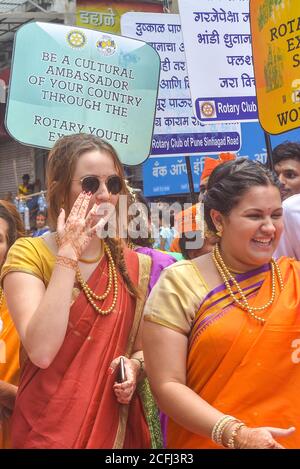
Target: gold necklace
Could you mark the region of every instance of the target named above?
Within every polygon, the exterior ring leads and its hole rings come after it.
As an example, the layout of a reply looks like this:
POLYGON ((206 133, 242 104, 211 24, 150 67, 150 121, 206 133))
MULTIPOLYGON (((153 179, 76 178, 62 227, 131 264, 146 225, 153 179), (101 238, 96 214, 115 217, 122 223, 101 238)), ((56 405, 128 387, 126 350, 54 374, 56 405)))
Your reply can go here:
POLYGON ((99 262, 100 258, 101 260, 102 254, 102 250, 101 250, 98 256, 94 258, 90 259, 83 258, 79 258, 79 261, 83 263, 90 264, 94 263, 99 262))
POLYGON ((266 309, 274 302, 276 291, 276 274, 280 288, 281 292, 283 288, 283 281, 280 269, 276 261, 272 257, 271 262, 271 297, 269 301, 264 305, 258 307, 250 306, 248 300, 239 284, 234 277, 230 272, 225 263, 220 253, 218 244, 216 244, 213 250, 212 257, 215 264, 233 301, 242 309, 246 311, 252 318, 258 321, 262 324, 265 324, 265 319, 255 314, 254 311, 261 311, 266 309), (229 281, 231 281, 235 286, 239 294, 240 298, 238 298, 232 289, 229 281))
MULTIPOLYGON (((101 259, 102 255, 102 249, 101 249, 99 254, 94 258, 91 259, 79 258, 78 262, 79 261, 83 263, 90 264, 98 262, 101 259)), ((58 247, 60 244, 60 242, 58 233, 56 232, 55 235, 55 239, 58 247)))
MULTIPOLYGON (((116 268, 110 249, 104 241, 104 251, 108 257, 108 281, 106 291, 101 295, 97 295, 88 285, 84 280, 78 267, 76 271, 76 276, 77 280, 81 287, 88 301, 98 313, 104 315, 108 315, 114 308, 116 304, 118 295, 118 283, 117 272, 116 268), (109 294, 112 288, 113 286, 113 298, 111 306, 105 310, 100 308, 95 302, 94 300, 100 301, 106 298, 109 294)), ((60 243, 59 237, 57 232, 55 236, 58 247, 60 243)))
POLYGON ((77 279, 81 286, 87 298, 90 303, 99 314, 106 315, 110 313, 114 308, 116 304, 118 295, 118 284, 117 273, 114 261, 110 250, 104 241, 104 249, 108 257, 109 269, 109 275, 107 288, 104 294, 100 295, 96 295, 90 288, 87 284, 83 279, 78 268, 76 273, 77 279), (101 300, 107 297, 111 290, 112 286, 114 290, 113 293, 113 298, 111 306, 108 309, 104 310, 97 306, 94 300, 101 300))

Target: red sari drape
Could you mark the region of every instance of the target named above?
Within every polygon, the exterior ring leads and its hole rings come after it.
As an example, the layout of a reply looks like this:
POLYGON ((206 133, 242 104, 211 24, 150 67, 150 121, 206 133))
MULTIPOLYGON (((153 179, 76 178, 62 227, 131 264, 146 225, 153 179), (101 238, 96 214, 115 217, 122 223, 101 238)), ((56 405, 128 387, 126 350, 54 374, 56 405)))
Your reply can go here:
MULTIPOLYGON (((115 309, 108 315, 99 315, 87 301, 82 291, 71 307, 68 328, 64 342, 53 362, 47 369, 39 369, 27 359, 23 366, 13 419, 12 432, 13 447, 18 448, 145 448, 150 447, 150 437, 139 398, 136 392, 129 406, 119 405, 113 391, 115 376, 107 373, 111 360, 120 355, 130 355, 141 315, 136 314, 136 299, 130 295, 118 273, 119 285, 118 299, 115 309)), ((88 281, 89 287, 98 294, 103 293, 107 284, 108 264, 105 256, 88 281)), ((139 263, 137 254, 125 250, 125 261, 130 255, 130 262, 126 262, 129 274, 137 286, 139 277, 139 263)), ((110 306, 112 301, 112 292, 101 306, 105 309, 110 306)))

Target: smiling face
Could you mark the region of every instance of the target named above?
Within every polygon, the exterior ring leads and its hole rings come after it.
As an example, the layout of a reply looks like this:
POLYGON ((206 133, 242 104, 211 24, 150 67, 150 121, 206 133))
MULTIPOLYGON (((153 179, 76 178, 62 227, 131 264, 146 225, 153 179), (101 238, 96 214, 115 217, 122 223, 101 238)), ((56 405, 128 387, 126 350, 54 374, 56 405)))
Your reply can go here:
POLYGON ((282 185, 282 195, 284 199, 296 194, 300 193, 300 161, 295 159, 290 158, 288 159, 284 159, 277 163, 274 168, 282 185))
POLYGON ((231 211, 228 215, 223 215, 214 209, 210 212, 215 225, 218 229, 222 227, 222 237, 220 243, 223 258, 228 267, 239 272, 243 272, 251 270, 264 264, 269 262, 278 244, 283 228, 282 211, 280 193, 277 187, 270 185, 266 186, 253 186, 242 196, 238 203, 231 211))

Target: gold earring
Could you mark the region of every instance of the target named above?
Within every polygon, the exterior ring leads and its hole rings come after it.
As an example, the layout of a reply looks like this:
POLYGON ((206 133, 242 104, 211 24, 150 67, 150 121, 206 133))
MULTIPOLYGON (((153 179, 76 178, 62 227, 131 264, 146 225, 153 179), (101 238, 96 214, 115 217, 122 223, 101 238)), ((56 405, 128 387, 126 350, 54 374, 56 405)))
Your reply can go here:
POLYGON ((223 231, 222 227, 219 227, 217 233, 216 231, 216 235, 220 238, 222 237, 223 231))

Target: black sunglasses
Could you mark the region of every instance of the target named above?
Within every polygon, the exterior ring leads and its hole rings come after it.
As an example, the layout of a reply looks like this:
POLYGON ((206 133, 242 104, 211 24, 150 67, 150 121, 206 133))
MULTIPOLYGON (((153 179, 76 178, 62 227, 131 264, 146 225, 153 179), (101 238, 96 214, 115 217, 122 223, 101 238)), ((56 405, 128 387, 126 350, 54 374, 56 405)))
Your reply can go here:
MULTIPOLYGON (((98 177, 94 176, 90 175, 92 176, 86 176, 80 179, 82 190, 86 192, 91 192, 92 194, 96 193, 100 186, 100 181, 98 177)), ((120 193, 122 189, 123 185, 121 177, 117 175, 111 175, 105 180, 105 184, 109 193, 115 195, 120 193)))

